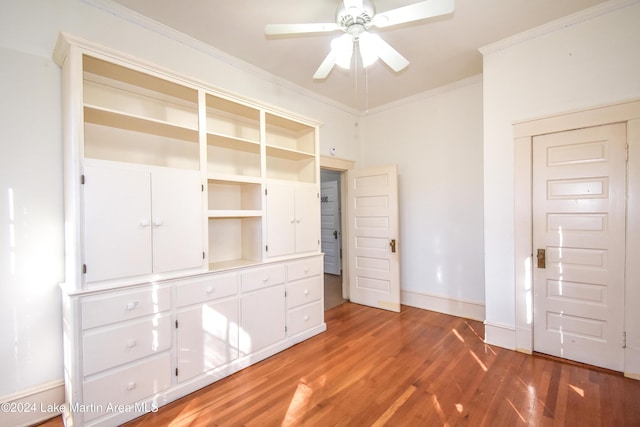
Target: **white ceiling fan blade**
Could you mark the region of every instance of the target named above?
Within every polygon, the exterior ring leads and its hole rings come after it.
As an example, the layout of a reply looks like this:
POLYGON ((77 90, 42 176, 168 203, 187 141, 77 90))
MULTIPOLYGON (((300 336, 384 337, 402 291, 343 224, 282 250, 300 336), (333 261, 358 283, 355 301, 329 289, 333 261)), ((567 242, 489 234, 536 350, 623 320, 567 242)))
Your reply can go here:
POLYGON ((332 49, 327 56, 323 61, 313 76, 314 79, 325 79, 333 68, 336 62, 336 54, 332 49))
POLYGON ((303 24, 267 24, 265 27, 265 35, 279 35, 294 34, 313 33, 332 32, 340 29, 336 23, 307 23, 303 24))
POLYGON ((386 42, 377 34, 368 33, 367 39, 367 43, 371 45, 380 59, 386 63, 392 69, 397 72, 409 65, 409 61, 405 58, 397 51, 386 42))
POLYGON ((453 13, 455 6, 455 0, 428 0, 380 13, 375 16, 371 24, 381 28, 424 19, 451 13, 453 13))

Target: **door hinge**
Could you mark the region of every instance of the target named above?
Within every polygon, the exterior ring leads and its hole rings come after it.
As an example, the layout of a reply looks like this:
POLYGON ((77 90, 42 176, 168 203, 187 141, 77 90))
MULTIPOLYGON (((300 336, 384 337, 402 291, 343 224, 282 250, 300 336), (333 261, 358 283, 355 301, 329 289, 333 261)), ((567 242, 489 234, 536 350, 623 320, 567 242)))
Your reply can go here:
POLYGON ((286 324, 284 329, 286 334, 287 330, 287 326, 286 327, 286 324))
POLYGON ((87 268, 86 264, 83 264, 82 267, 82 273, 85 274, 87 273, 87 268))
POLYGON ((625 349, 627 348, 627 336, 626 331, 623 331, 622 342, 622 348, 625 349))
POLYGON ((204 192, 204 186, 205 185, 201 184, 201 191, 204 192))
POLYGON ((202 258, 205 259, 206 258, 205 253, 203 250, 202 254, 202 258))
POLYGON ((268 193, 268 191, 265 187, 265 192, 264 193, 266 197, 268 193))
POLYGON ((628 162, 629 158, 629 146, 628 143, 625 147, 626 157, 626 162, 628 162))
POLYGON ((80 178, 80 182, 82 186, 83 185, 85 184, 85 176, 83 173, 80 178))
POLYGON ((269 252, 268 251, 268 245, 265 246, 265 251, 269 252))
POLYGON ((178 368, 176 368, 175 371, 175 376, 178 376, 179 372, 178 368))
POLYGON ((177 329, 179 324, 177 319, 175 322, 175 328, 177 329))

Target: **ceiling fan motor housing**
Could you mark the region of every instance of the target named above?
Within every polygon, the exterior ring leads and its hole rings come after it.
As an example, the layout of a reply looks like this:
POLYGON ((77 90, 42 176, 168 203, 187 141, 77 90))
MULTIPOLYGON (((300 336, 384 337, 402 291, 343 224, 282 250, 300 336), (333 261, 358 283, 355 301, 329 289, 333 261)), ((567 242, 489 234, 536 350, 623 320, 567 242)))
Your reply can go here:
POLYGON ((369 27, 375 14, 375 8, 371 0, 362 0, 362 8, 358 8, 350 7, 348 10, 345 6, 344 2, 340 2, 336 12, 336 24, 344 31, 353 35, 356 35, 365 30, 369 27), (355 31, 350 31, 350 27, 356 26, 360 27, 355 31), (354 32, 357 34, 352 34, 354 32))

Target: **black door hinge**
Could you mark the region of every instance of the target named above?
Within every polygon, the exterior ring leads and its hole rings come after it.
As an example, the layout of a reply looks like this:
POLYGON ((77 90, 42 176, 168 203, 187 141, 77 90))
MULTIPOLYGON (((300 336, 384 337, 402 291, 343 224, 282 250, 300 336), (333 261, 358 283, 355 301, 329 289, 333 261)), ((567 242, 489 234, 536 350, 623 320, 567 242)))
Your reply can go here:
POLYGON ((87 273, 87 268, 86 264, 83 264, 82 267, 82 273, 85 274, 87 273))
POLYGON ((82 186, 83 185, 85 184, 85 176, 83 173, 80 178, 80 182, 82 186))

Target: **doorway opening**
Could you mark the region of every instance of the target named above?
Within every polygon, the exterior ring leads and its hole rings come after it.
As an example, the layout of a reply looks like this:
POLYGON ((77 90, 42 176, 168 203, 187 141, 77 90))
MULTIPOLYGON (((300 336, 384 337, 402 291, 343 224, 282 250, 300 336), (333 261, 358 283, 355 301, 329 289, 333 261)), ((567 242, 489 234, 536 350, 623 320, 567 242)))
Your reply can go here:
POLYGON ((342 193, 341 189, 343 172, 332 170, 321 169, 321 187, 320 191, 321 213, 321 244, 324 255, 324 300, 325 310, 335 307, 347 301, 343 288, 342 237, 342 193))

